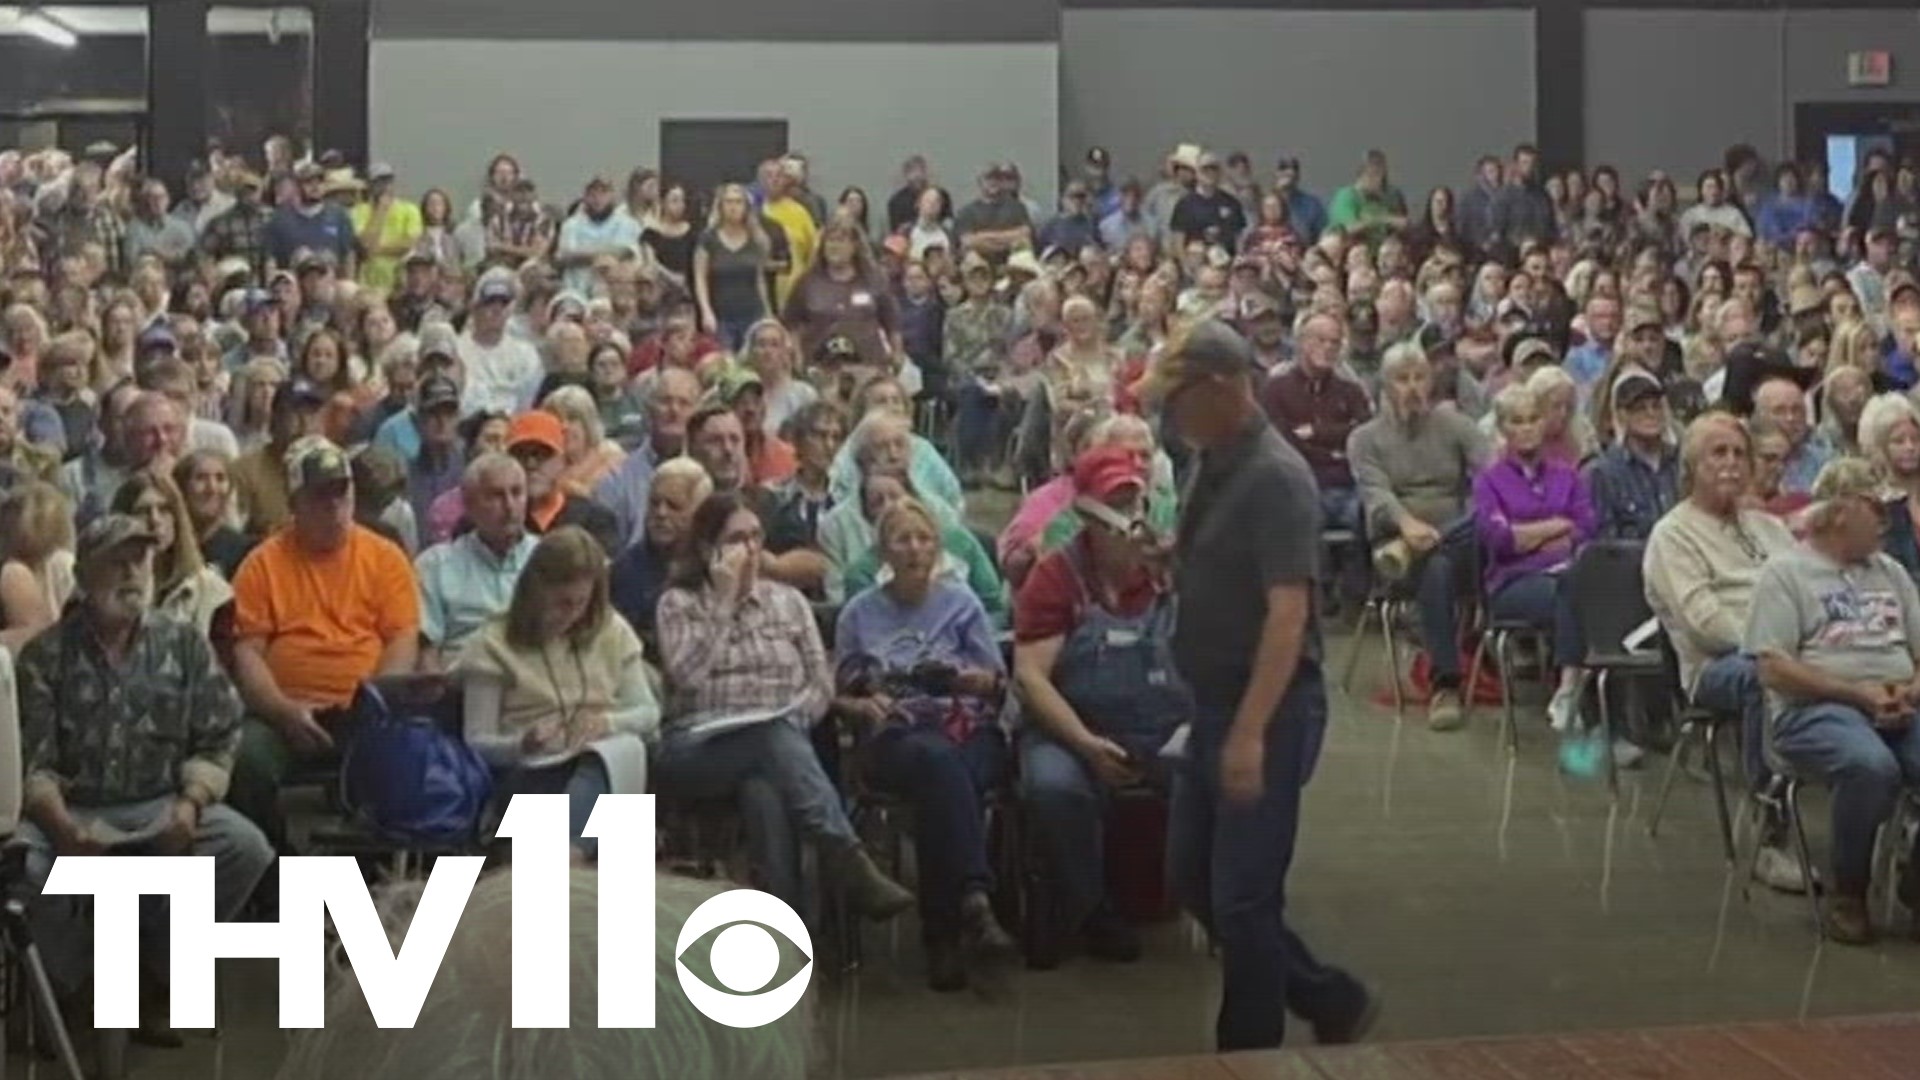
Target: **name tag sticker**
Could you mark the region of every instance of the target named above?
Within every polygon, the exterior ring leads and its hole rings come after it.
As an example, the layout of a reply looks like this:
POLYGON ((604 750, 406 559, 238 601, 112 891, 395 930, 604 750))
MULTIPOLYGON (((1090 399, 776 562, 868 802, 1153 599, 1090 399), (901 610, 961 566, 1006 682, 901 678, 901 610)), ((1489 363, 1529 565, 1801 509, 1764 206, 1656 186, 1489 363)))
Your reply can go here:
POLYGON ((1130 647, 1137 644, 1140 640, 1140 635, 1136 630, 1116 628, 1107 631, 1105 636, 1106 644, 1111 647, 1130 647))
POLYGON ((852 305, 858 307, 868 307, 872 306, 874 302, 872 294, 864 290, 852 292, 850 300, 852 305))
POLYGON ((1149 685, 1156 688, 1162 688, 1169 684, 1168 674, 1164 669, 1155 668, 1148 672, 1147 680, 1149 685))

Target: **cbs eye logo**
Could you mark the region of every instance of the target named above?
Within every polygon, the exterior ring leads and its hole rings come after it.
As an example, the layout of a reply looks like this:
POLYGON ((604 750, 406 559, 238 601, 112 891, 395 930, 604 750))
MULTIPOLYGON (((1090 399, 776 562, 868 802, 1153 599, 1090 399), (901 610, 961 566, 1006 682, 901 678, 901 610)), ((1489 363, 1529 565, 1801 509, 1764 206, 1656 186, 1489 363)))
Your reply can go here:
POLYGON ((738 888, 713 897, 701 904, 686 920, 675 943, 676 973, 685 996, 702 1014, 715 1021, 735 1028, 755 1028, 774 1022, 788 1013, 801 999, 809 985, 814 966, 811 938, 804 923, 786 903, 768 893, 738 888), (693 946, 713 930, 723 927, 708 947, 713 978, 725 989, 712 987, 688 969, 685 959, 693 946), (782 949, 768 927, 785 935, 806 959, 804 966, 779 987, 770 986, 780 967, 782 949))

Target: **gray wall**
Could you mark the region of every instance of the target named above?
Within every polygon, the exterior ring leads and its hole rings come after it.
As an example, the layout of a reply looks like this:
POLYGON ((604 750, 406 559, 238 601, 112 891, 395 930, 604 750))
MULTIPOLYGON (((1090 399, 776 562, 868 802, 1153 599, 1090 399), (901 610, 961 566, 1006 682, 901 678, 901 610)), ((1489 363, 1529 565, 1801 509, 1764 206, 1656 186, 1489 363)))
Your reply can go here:
POLYGON ((1461 185, 1469 175, 1475 155, 1535 138, 1532 14, 1523 10, 1485 9, 1468 11, 1067 10, 1062 17, 1060 96, 1062 161, 1076 161, 1089 145, 1104 145, 1113 153, 1117 172, 1150 176, 1160 158, 1183 140, 1249 152, 1264 178, 1281 150, 1302 157, 1309 187, 1324 193, 1347 182, 1369 146, 1388 151, 1395 183, 1412 194, 1437 184, 1461 185))
POLYGON ((1052 41, 1057 33, 1058 0, 531 0, 373 0, 372 33, 375 38, 534 40, 538 39, 754 40, 763 41, 1052 41))
POLYGON ((988 159, 1019 161, 1037 199, 1052 198, 1052 161, 1058 141, 1056 114, 1057 47, 1050 42, 986 44, 839 44, 795 42, 500 41, 376 39, 371 45, 369 106, 371 157, 394 164, 412 191, 439 184, 453 190, 459 202, 476 193, 487 159, 501 149, 515 154, 553 202, 568 199, 596 172, 618 179, 638 164, 658 165, 661 119, 788 119, 790 142, 811 159, 815 188, 831 199, 846 184, 863 186, 877 207, 897 183, 899 162, 911 150, 928 154, 936 177, 964 200, 975 191, 971 178, 988 159))
POLYGON ((1631 180, 1656 167, 1672 171, 1684 186, 1702 169, 1717 164, 1725 147, 1747 141, 1771 158, 1792 152, 1792 105, 1817 101, 1920 101, 1920 18, 1912 11, 1872 10, 1774 12, 1598 10, 1586 14, 1586 138, 1588 163, 1612 162, 1631 180), (1846 86, 1845 55, 1868 48, 1893 52, 1893 83, 1890 87, 1858 89, 1846 86))

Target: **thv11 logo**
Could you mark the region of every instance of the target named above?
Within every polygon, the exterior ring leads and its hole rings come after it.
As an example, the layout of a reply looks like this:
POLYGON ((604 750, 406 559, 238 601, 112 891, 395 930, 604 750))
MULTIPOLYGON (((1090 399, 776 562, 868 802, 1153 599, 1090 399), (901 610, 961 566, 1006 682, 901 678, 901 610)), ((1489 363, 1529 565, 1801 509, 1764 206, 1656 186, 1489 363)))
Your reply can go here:
MULTIPOLYGON (((325 915, 329 916, 378 1026, 410 1029, 417 1019, 484 864, 478 855, 438 858, 399 951, 393 951, 356 860, 342 856, 281 857, 279 923, 224 923, 213 919, 215 872, 213 856, 122 857, 69 856, 57 858, 43 892, 94 897, 95 1023, 102 1028, 138 1027, 139 900, 144 894, 170 897, 170 1023, 177 1028, 212 1028, 215 1014, 214 970, 216 958, 278 959, 281 1028, 318 1028, 324 1023, 325 915)), ((804 923, 788 904, 764 892, 737 888, 710 898, 687 917, 674 949, 680 990, 703 1015, 737 1029, 763 1026, 787 1014, 802 998, 813 974, 812 943, 804 923), (712 947, 713 977, 735 993, 715 989, 688 971, 683 954, 705 935, 723 926, 712 947), (779 950, 767 928, 786 934, 808 961, 784 984, 754 995, 776 973, 779 950)), ((570 1021, 570 917, 569 798, 564 795, 514 796, 498 832, 512 841, 512 1024, 519 1028, 567 1028, 570 1021)), ((598 840, 598 1027, 655 1027, 655 919, 655 808, 653 795, 600 795, 584 832, 598 840)))

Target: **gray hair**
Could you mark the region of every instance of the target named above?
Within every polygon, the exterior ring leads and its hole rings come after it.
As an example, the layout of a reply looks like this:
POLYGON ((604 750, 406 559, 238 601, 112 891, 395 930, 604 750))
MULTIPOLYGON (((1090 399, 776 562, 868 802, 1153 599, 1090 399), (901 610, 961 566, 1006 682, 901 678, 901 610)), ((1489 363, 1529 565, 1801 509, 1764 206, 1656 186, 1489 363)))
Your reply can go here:
MULTIPOLYGON (((738 1029, 719 1024, 698 1012, 680 989, 676 954, 679 932, 698 905, 722 891, 709 884, 666 874, 656 874, 655 912, 627 914, 655 921, 656 1028, 602 1029, 598 1027, 599 924, 597 874, 575 868, 570 889, 570 1027, 563 1029, 515 1028, 511 1022, 511 962, 512 870, 486 876, 477 883, 413 1029, 384 1029, 375 1025, 356 980, 337 970, 328 992, 325 1027, 294 1032, 277 1080, 331 1080, 338 1077, 401 1078, 408 1080, 634 1080, 638 1078, 723 1077, 799 1078, 806 1076, 813 1051, 811 994, 784 1017, 760 1028, 738 1029)), ((409 882, 384 892, 378 906, 391 942, 398 948, 424 885, 409 882)))
POLYGON ((1431 367, 1430 361, 1425 351, 1416 338, 1410 338, 1390 346, 1383 355, 1380 366, 1380 374, 1382 381, 1389 381, 1406 368, 1418 364, 1431 367))
POLYGON ((713 492, 713 481, 705 466, 693 457, 682 455, 661 463, 652 474, 651 485, 657 486, 666 481, 690 483, 693 487, 695 504, 704 502, 713 492))
POLYGON ((1908 398, 1896 393, 1886 393, 1875 396, 1866 403, 1858 422, 1858 443, 1868 459, 1884 469, 1889 468, 1887 457, 1887 445, 1893 433, 1902 422, 1911 423, 1920 431, 1920 412, 1908 398))
POLYGON ((884 426, 896 427, 906 432, 911 433, 911 423, 906 417, 885 409, 871 411, 861 420, 849 437, 848 444, 854 459, 863 472, 870 462, 869 447, 874 438, 881 433, 878 429, 884 426))
POLYGON ((519 475, 524 479, 524 469, 516 459, 503 452, 487 452, 479 455, 469 462, 462 475, 461 486, 463 493, 474 489, 488 477, 505 474, 519 475))

